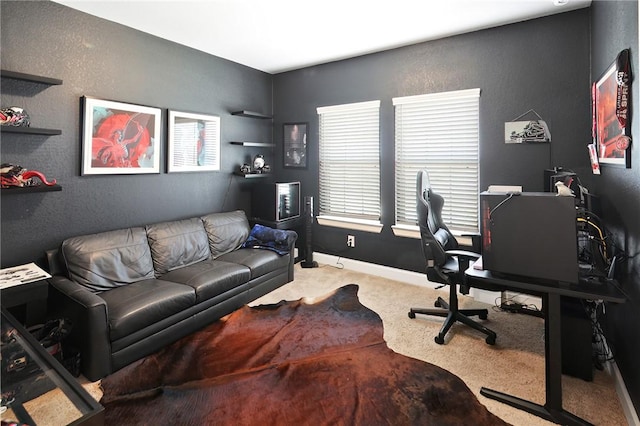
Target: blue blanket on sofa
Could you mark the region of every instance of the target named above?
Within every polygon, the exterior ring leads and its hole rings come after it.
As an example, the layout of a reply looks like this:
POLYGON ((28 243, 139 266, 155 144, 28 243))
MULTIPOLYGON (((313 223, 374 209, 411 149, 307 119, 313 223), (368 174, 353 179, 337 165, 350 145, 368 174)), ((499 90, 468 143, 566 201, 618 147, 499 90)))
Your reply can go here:
POLYGON ((292 234, 284 230, 275 229, 258 224, 255 224, 252 229, 248 238, 242 245, 243 248, 259 248, 271 250, 281 255, 285 255, 289 253, 288 249, 291 242, 290 239, 293 238, 292 234))

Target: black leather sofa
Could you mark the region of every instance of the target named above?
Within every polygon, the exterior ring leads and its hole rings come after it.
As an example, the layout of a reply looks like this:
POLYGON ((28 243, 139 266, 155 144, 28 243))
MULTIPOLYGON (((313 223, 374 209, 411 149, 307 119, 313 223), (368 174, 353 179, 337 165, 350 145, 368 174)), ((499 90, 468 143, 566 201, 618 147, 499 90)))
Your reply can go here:
POLYGON ((280 244, 288 246, 289 253, 284 255, 263 248, 240 248, 250 235, 251 228, 243 211, 213 213, 205 216, 70 238, 64 241, 58 249, 46 252, 52 277, 49 301, 50 316, 70 318, 74 328, 65 343, 80 350, 82 374, 91 381, 97 380, 222 317, 293 279, 294 254, 293 249, 297 235, 294 231, 279 231, 280 244))

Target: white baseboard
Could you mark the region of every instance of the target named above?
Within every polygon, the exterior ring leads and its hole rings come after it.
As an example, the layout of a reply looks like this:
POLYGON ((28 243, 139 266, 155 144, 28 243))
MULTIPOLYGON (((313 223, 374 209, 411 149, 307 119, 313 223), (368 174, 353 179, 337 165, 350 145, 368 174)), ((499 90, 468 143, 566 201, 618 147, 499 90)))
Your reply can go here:
MULTIPOLYGON (((338 265, 345 269, 381 277, 405 283, 433 288, 437 287, 440 285, 428 281, 425 274, 374 264, 337 256, 320 253, 314 253, 314 260, 320 263, 331 265, 338 265)), ((606 370, 614 379, 617 393, 625 415, 630 426, 640 426, 640 421, 627 390, 621 375, 615 363, 606 363, 606 370)), ((500 298, 501 292, 491 292, 475 288, 471 288, 470 294, 475 300, 490 304, 495 304, 496 300, 500 298)), ((520 303, 529 304, 534 304, 541 308, 541 303, 539 298, 506 292, 520 303)))
MULTIPOLYGON (((331 265, 338 265, 343 268, 354 271, 379 276, 385 278, 410 284, 424 286, 430 288, 440 287, 441 284, 428 281, 425 274, 381 265, 374 264, 342 257, 315 252, 314 255, 314 260, 320 263, 331 265)), ((478 301, 489 304, 495 304, 496 300, 500 298, 501 292, 492 292, 471 287, 469 295, 478 301)))
POLYGON ((428 281, 425 274, 374 264, 337 256, 320 253, 315 252, 312 258, 319 263, 330 265, 339 266, 345 269, 377 276, 410 284, 425 286, 431 288, 439 287, 439 284, 435 284, 428 281))
POLYGON ((616 391, 629 426, 640 426, 640 420, 631 399, 617 365, 613 362, 609 362, 605 364, 606 371, 613 377, 616 385, 616 391))

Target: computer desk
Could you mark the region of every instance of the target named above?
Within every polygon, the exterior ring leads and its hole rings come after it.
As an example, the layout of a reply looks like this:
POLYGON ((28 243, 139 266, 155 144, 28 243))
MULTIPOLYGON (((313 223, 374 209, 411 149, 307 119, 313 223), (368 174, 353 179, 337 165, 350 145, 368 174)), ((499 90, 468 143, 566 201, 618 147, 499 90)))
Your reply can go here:
POLYGON ((546 401, 543 406, 505 393, 482 387, 480 393, 485 396, 525 411, 552 422, 565 425, 589 425, 590 423, 563 409, 562 394, 561 309, 561 295, 586 300, 601 300, 614 303, 624 303, 626 299, 622 292, 610 282, 594 282, 582 279, 578 284, 541 282, 537 280, 518 276, 509 276, 491 273, 490 271, 474 269, 473 264, 465 272, 468 286, 495 291, 498 288, 509 291, 519 292, 541 297, 545 328, 545 387, 546 401))

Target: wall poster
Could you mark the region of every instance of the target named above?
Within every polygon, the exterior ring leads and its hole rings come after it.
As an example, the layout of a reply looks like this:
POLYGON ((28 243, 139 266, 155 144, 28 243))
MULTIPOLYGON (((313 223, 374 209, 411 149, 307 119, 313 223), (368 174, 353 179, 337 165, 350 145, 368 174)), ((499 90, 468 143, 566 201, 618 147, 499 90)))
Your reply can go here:
POLYGON ((631 141, 630 111, 631 105, 631 74, 629 58, 629 49, 624 49, 597 82, 593 84, 592 92, 593 114, 593 141, 597 150, 598 159, 600 164, 618 165, 629 168, 630 164, 629 148, 631 141))

